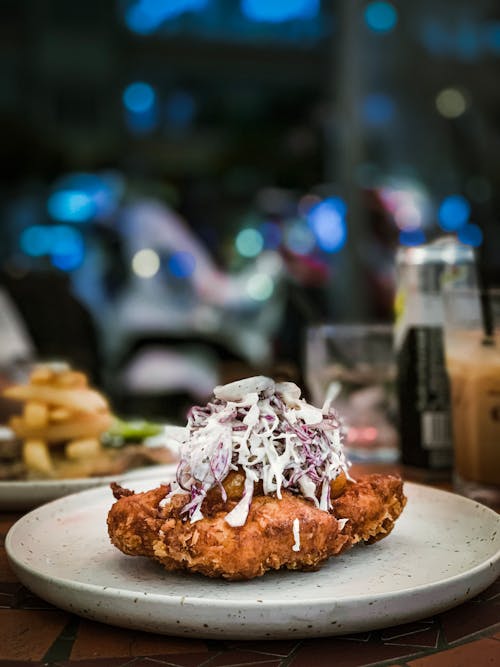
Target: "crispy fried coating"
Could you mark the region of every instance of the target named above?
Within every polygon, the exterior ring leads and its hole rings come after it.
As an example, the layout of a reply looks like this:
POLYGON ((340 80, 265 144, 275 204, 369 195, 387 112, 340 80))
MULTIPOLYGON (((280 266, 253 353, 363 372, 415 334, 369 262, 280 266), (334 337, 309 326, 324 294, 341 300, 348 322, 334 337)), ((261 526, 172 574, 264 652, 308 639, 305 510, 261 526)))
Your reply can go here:
POLYGON ((384 475, 368 475, 353 483, 349 483, 341 496, 333 501, 332 512, 322 511, 300 496, 284 491, 281 499, 271 496, 258 495, 253 498, 245 525, 232 528, 223 518, 235 506, 236 501, 205 503, 203 507, 204 518, 192 524, 181 511, 189 497, 184 494, 174 495, 167 504, 159 504, 169 490, 167 485, 144 493, 134 494, 114 484, 113 491, 117 501, 110 510, 108 516, 108 530, 112 543, 126 554, 147 556, 159 561, 168 571, 183 570, 231 580, 251 579, 273 569, 316 570, 330 557, 345 551, 358 542, 373 542, 383 538, 390 532, 406 501, 403 494, 402 481, 396 477, 384 475), (337 519, 349 519, 344 527, 337 519))
POLYGON ((406 498, 403 492, 403 483, 399 476, 376 474, 362 476, 354 483, 349 483, 344 493, 332 502, 332 513, 338 518, 349 518, 343 532, 349 536, 349 548, 360 542, 371 544, 384 538, 391 532, 406 503, 406 498))

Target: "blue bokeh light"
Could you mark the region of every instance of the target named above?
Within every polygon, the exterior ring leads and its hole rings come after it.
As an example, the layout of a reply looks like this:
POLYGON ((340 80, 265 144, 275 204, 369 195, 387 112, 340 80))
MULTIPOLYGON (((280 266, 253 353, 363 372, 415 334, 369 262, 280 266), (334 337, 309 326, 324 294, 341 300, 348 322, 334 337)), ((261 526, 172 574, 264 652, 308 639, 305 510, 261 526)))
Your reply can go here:
POLYGON ((133 132, 139 134, 150 132, 156 128, 158 121, 157 97, 154 88, 149 84, 145 82, 134 82, 126 87, 123 94, 123 101, 125 108, 125 119, 127 127, 133 132))
POLYGON ((104 217, 113 212, 118 204, 120 193, 119 181, 111 174, 100 175, 91 173, 82 173, 76 172, 64 176, 57 180, 53 188, 53 193, 48 197, 47 206, 49 215, 55 220, 62 222, 86 222, 96 217, 104 217))
POLYGON ((168 261, 168 269, 173 276, 179 278, 189 278, 194 272, 196 264, 196 261, 194 257, 190 252, 182 251, 178 251, 171 255, 168 261))
POLYGON ((136 134, 146 134, 153 131, 158 125, 158 114, 156 108, 142 113, 134 113, 126 112, 125 119, 127 128, 132 132, 136 134))
POLYGON ((159 27, 161 20, 154 16, 147 14, 142 8, 140 3, 128 7, 125 13, 125 22, 127 26, 131 31, 142 35, 146 35, 151 33, 159 27))
POLYGON ((471 62, 476 61, 481 55, 482 47, 479 32, 476 25, 473 25, 468 22, 464 22, 459 25, 456 35, 456 49, 457 55, 461 60, 471 62))
POLYGON ((20 237, 20 249, 26 254, 33 257, 40 257, 47 254, 50 250, 51 239, 50 228, 40 225, 34 225, 24 229, 20 237))
POLYGON ((93 218, 96 213, 96 205, 89 193, 80 190, 66 189, 62 189, 56 191, 49 196, 47 204, 49 215, 55 220, 63 222, 85 222, 93 218))
POLYGON ((128 85, 125 89, 123 95, 123 102, 126 109, 133 113, 143 113, 153 108, 156 101, 156 94, 153 88, 150 84, 143 82, 135 82, 128 85))
POLYGON ((50 228, 51 237, 50 252, 59 255, 65 255, 72 254, 76 248, 80 248, 83 243, 82 235, 76 228, 65 225, 57 225, 50 228))
POLYGON ((309 225, 315 235, 318 246, 324 251, 330 253, 338 252, 345 245, 347 238, 347 226, 345 221, 345 217, 347 209, 345 202, 339 197, 330 197, 319 203, 310 210, 307 217, 309 225))
POLYGON ((315 18, 319 12, 319 0, 241 0, 241 10, 244 16, 248 19, 257 22, 279 23, 292 20, 309 19, 315 18))
POLYGON ((440 56, 446 56, 453 52, 454 47, 453 38, 445 27, 440 22, 432 18, 430 19, 425 19, 422 25, 421 32, 421 39, 427 51, 433 55, 440 56))
POLYGON ((70 271, 79 267, 83 261, 85 254, 85 246, 82 234, 77 229, 64 225, 57 225, 47 226, 35 225, 25 229, 20 238, 20 248, 28 255, 34 257, 50 256, 51 263, 57 268, 66 271, 70 271))
POLYGON ((500 54, 500 22, 491 21, 487 27, 484 32, 485 39, 485 43, 487 47, 492 53, 496 54, 500 54))
POLYGON ((340 216, 344 218, 347 212, 347 204, 341 197, 332 196, 327 198, 316 206, 311 209, 310 214, 314 218, 315 212, 317 208, 320 212, 324 206, 325 207, 337 211, 340 216))
POLYGON ((457 234, 459 241, 467 245, 474 247, 478 247, 482 244, 483 240, 483 233, 480 227, 473 223, 468 223, 459 229, 457 234))
POLYGON ((51 262, 53 266, 63 271, 71 271, 77 269, 82 263, 84 256, 84 251, 83 247, 79 250, 75 250, 73 253, 64 255, 52 254, 51 257, 51 262))
POLYGON ((416 246, 424 244, 426 241, 426 237, 424 232, 420 229, 409 229, 407 230, 401 230, 399 234, 399 243, 404 246, 416 246))
POLYGON ((466 198, 459 194, 454 194, 445 198, 440 204, 438 212, 438 223, 441 228, 446 231, 455 231, 461 228, 467 223, 470 213, 470 204, 466 198))
POLYGON ((85 253, 85 248, 83 238, 80 232, 74 228, 63 225, 59 225, 52 228, 52 235, 50 253, 52 265, 64 271, 70 271, 79 267, 83 261, 85 253))
POLYGON ((199 11, 205 9, 210 0, 140 0, 128 8, 125 13, 125 22, 128 28, 135 33, 145 35, 150 34, 156 30, 165 20, 174 19, 189 11, 199 11))
POLYGON ((488 21, 472 23, 464 18, 454 25, 435 18, 425 19, 420 30, 420 37, 426 49, 434 55, 451 57, 468 62, 474 62, 490 53, 497 55, 500 54, 500 21, 488 21))
POLYGON ((366 96, 363 102, 363 117, 366 124, 373 127, 380 127, 388 124, 393 121, 396 113, 396 108, 394 100, 390 95, 382 93, 374 93, 366 96))
POLYGON ((394 29, 398 21, 398 14, 396 9, 391 3, 383 1, 378 1, 376 2, 372 2, 367 5, 365 11, 365 21, 368 27, 373 31, 379 33, 389 33, 394 29))

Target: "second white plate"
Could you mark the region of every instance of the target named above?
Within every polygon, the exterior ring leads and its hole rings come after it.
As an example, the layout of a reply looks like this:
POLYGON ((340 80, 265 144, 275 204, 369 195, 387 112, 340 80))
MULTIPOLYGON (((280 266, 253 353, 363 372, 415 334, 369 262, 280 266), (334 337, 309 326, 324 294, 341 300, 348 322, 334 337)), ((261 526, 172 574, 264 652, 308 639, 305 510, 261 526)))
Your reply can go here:
MULTIPOLYGON (((133 469, 120 475, 65 479, 15 480, 0 480, 0 509, 6 511, 27 510, 64 496, 100 486, 108 486, 113 481, 127 485, 132 480, 165 477, 169 479, 175 474, 177 462, 170 464, 151 465, 133 469)), ((165 445, 171 452, 174 459, 178 459, 179 443, 185 435, 185 428, 171 425, 165 425, 162 434, 146 439, 151 446, 165 445)))
POLYGON ((57 479, 0 481, 0 510, 5 511, 12 511, 27 510, 67 495, 103 486, 109 487, 111 482, 116 482, 123 485, 131 484, 131 480, 140 480, 150 478, 157 478, 162 475, 169 479, 175 474, 176 464, 154 465, 135 469, 121 475, 67 479, 57 479))
MULTIPOLYGON (((68 611, 106 623, 165 634, 215 638, 266 639, 324 636, 364 631, 419 619, 457 605, 480 592, 495 580, 500 570, 500 517, 486 507, 456 495, 408 483, 405 487, 408 504, 390 536, 374 545, 356 548, 337 558, 333 558, 318 572, 276 572, 248 582, 226 582, 193 575, 169 573, 146 558, 125 556, 110 544, 106 528, 106 515, 113 501, 110 489, 91 490, 52 502, 26 515, 13 526, 6 539, 6 550, 12 566, 21 581, 39 596, 68 611)), ((164 479, 131 484, 137 490, 151 488, 164 479)))

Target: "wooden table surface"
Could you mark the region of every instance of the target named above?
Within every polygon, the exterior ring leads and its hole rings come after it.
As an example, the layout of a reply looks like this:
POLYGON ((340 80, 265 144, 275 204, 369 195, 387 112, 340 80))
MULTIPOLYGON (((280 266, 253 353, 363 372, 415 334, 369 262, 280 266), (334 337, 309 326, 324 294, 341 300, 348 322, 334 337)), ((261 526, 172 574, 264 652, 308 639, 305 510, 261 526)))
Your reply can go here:
MULTIPOLYGON (((5 535, 21 513, 0 513, 0 667, 46 666, 51 667, 158 667, 162 665, 181 667, 359 667, 371 665, 425 667, 500 667, 500 580, 477 597, 447 612, 416 622, 376 631, 331 638, 278 641, 231 641, 184 639, 122 629, 84 619, 57 609, 32 594, 20 584, 9 566, 4 547, 5 535)), ((401 471, 405 478, 413 478, 409 471, 401 471)), ((448 487, 446 482, 438 484, 434 480, 433 485, 448 487)))

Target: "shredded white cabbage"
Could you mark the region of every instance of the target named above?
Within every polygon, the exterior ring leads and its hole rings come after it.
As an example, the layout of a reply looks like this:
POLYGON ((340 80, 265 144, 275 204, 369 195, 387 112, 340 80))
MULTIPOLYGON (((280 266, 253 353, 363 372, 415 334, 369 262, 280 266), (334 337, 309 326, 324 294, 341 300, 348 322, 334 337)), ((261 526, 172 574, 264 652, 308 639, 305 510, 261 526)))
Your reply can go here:
POLYGON ((293 522, 293 529, 294 543, 292 547, 292 550, 296 552, 300 551, 300 523, 298 518, 295 518, 293 522))
POLYGON ((189 491, 191 498, 184 508, 192 523, 203 518, 201 507, 208 490, 218 486, 224 500, 227 496, 222 483, 230 471, 241 470, 245 475, 244 493, 241 499, 225 518, 230 526, 241 526, 245 524, 254 490, 254 483, 262 482, 264 495, 275 494, 280 499, 284 488, 311 500, 316 506, 325 511, 331 510, 330 483, 342 472, 347 473, 348 465, 342 446, 342 426, 335 412, 331 408, 324 412, 301 399, 299 387, 292 382, 275 383, 271 378, 256 376, 215 388, 213 401, 202 407, 195 406, 190 411, 187 424, 188 436, 181 446, 181 458, 177 471, 176 481, 172 483, 170 494, 161 502, 165 504, 173 494, 189 491))

